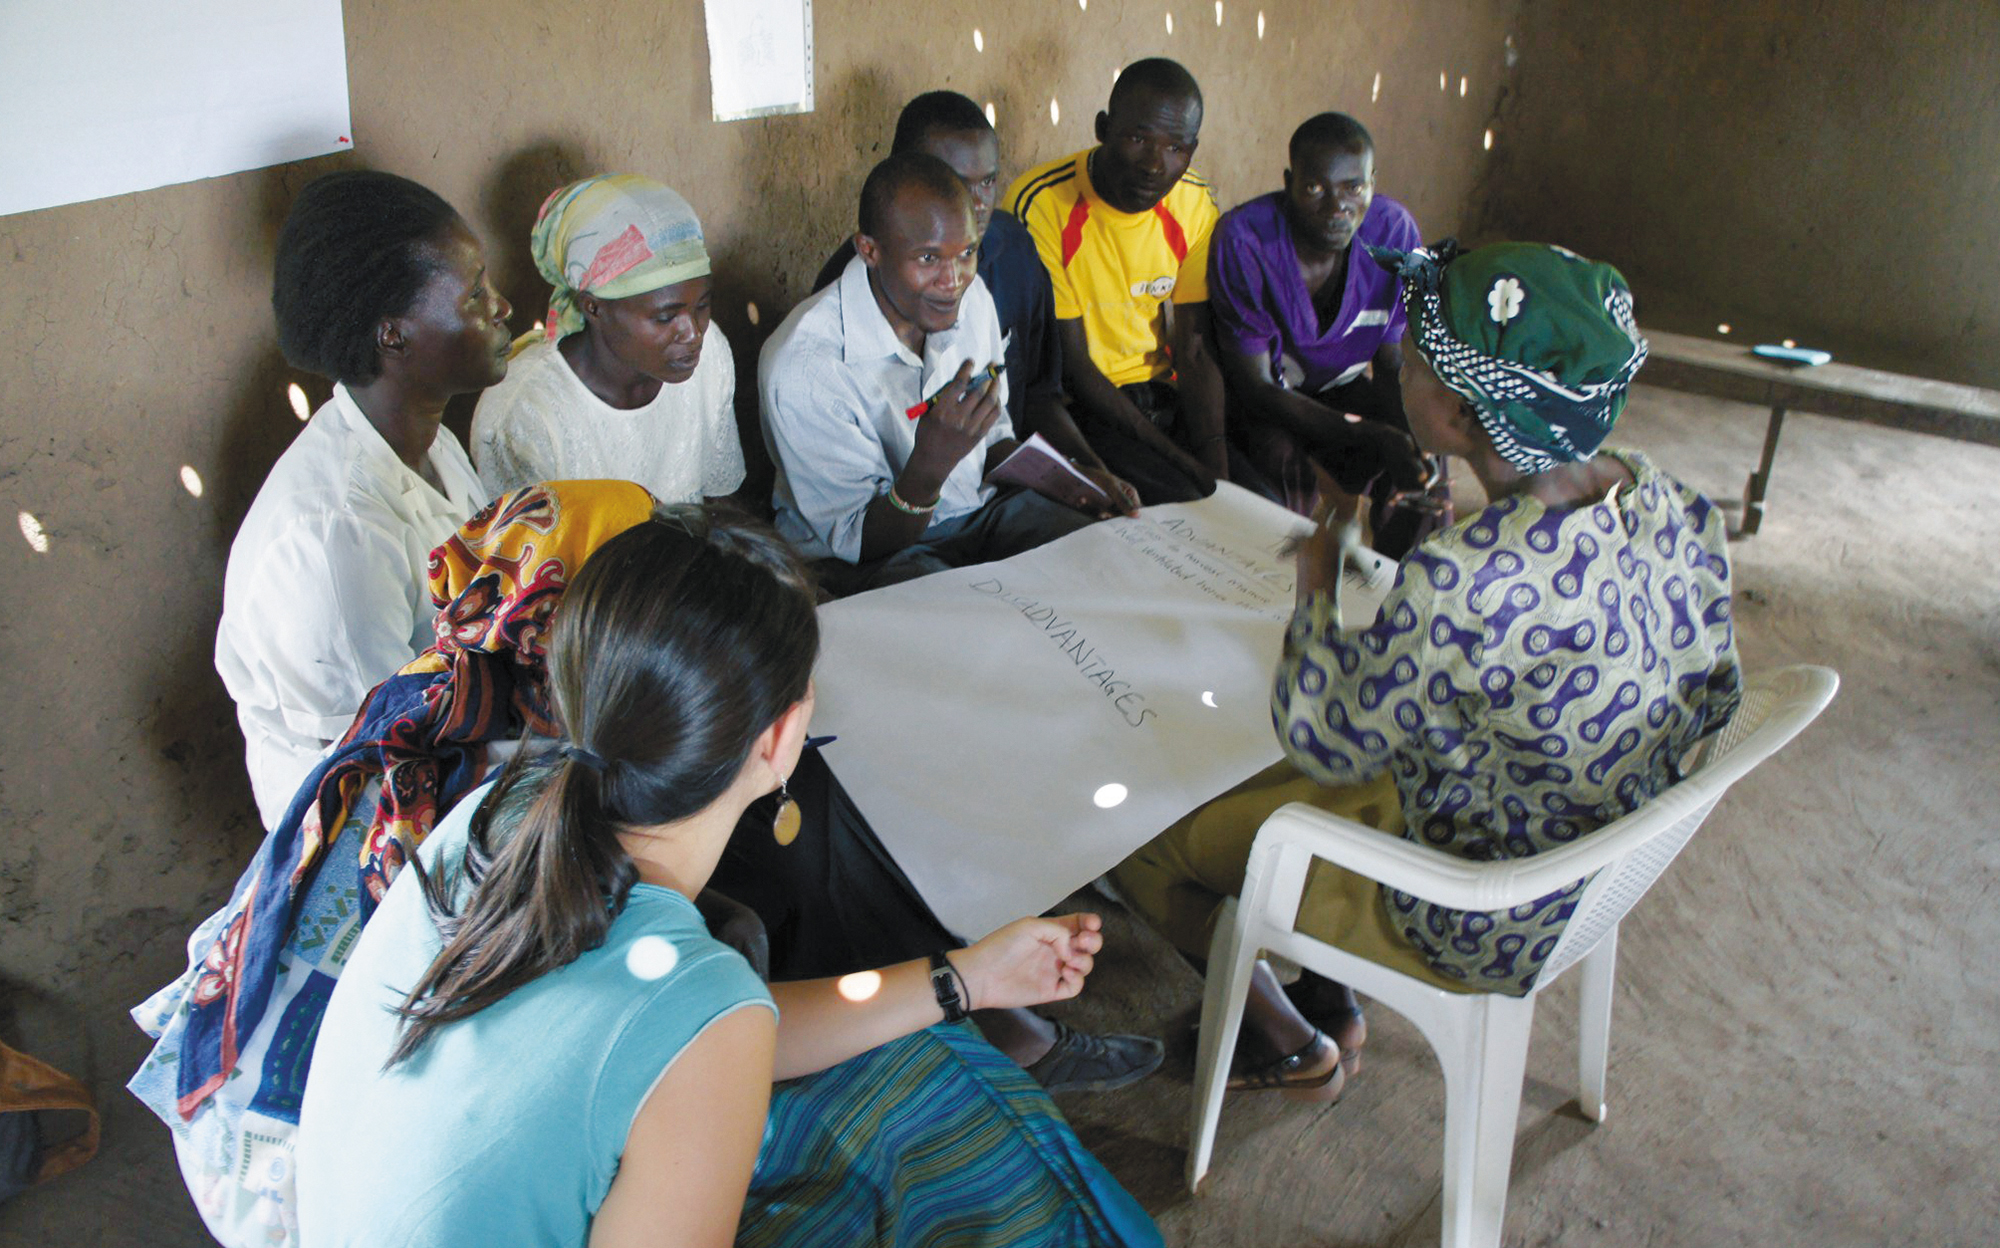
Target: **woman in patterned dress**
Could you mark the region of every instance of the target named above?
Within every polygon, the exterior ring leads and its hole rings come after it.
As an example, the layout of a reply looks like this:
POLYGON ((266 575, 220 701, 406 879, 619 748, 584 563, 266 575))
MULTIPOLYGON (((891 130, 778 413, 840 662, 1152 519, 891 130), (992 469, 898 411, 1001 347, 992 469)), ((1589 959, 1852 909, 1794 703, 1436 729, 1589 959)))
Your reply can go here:
MULTIPOLYGON (((1461 254, 1449 240, 1434 250, 1375 253, 1400 275, 1410 324, 1402 386, 1412 431, 1426 452, 1463 457, 1485 488, 1487 508, 1424 541, 1404 561, 1376 619, 1360 628, 1341 621, 1335 592, 1342 541, 1352 542, 1356 500, 1340 496, 1299 553, 1298 604, 1277 672, 1272 715, 1288 759, 1192 814, 1120 865, 1120 889, 1191 958, 1205 955, 1221 899, 1238 892, 1256 829, 1280 804, 1301 799, 1472 861, 1520 858, 1572 841, 1632 811, 1677 780, 1694 744, 1724 723, 1740 698, 1722 514, 1706 499, 1633 452, 1597 453, 1647 352, 1618 271, 1554 246, 1504 243, 1461 254)), ((1431 904, 1323 862, 1315 865, 1297 927, 1452 990, 1526 994, 1556 943, 1583 881, 1503 913, 1462 912, 1431 904)), ((1366 1026, 1349 990, 1310 975, 1286 990, 1260 962, 1245 1017, 1243 1064, 1230 1086, 1294 1088, 1331 1100, 1356 1068, 1366 1026)))

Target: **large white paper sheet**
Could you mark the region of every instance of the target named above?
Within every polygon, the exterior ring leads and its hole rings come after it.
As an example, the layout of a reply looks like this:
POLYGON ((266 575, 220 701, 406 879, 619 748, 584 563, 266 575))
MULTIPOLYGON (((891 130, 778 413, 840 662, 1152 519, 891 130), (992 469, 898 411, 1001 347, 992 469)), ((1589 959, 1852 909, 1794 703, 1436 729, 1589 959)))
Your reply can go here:
POLYGON ((811 0, 704 0, 710 63, 713 120, 721 121, 813 111, 814 95, 811 0))
MULTIPOLYGON (((948 572, 825 605, 814 732, 839 736, 825 757, 895 859, 946 927, 970 939, 1055 904, 1195 807, 1279 758, 1269 708, 1272 675, 1295 598, 1292 560, 1278 549, 1306 521, 1227 482, 1206 501, 1148 508, 1139 517, 1108 520, 1011 560, 948 572), (1109 785, 1123 786, 1123 801, 1101 806, 1109 785)), ((1365 581, 1351 576, 1342 599, 1350 620, 1371 617, 1392 579, 1386 560, 1365 581)))
POLYGON ((0 215, 95 199, 307 158, 352 147, 341 0, 0 0, 0 215))

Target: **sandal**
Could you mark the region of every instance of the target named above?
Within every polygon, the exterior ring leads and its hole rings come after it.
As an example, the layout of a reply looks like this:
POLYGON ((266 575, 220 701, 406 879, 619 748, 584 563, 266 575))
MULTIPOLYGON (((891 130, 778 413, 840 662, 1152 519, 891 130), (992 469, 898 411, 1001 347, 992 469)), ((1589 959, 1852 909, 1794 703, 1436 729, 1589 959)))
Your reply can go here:
MULTIPOLYGON (((1294 985, 1284 985, 1284 992, 1305 1019, 1340 1047, 1339 1065, 1347 1078, 1354 1078, 1359 1072, 1362 1047, 1366 1040, 1366 1021, 1362 1008, 1357 1004, 1339 1004, 1329 1008, 1323 999, 1316 999, 1311 990, 1294 996, 1294 985), (1350 1044, 1342 1043, 1338 1036, 1358 1026, 1359 1036, 1350 1044)), ((1189 1045, 1198 1044, 1200 1024, 1198 1020, 1188 1026, 1189 1045)), ((1248 1032, 1239 1032, 1237 1054, 1241 1054, 1248 1032)))
POLYGON ((1350 1079, 1358 1073, 1361 1050, 1366 1041, 1366 1020, 1362 1009, 1351 990, 1320 977, 1308 974, 1282 988, 1286 996, 1305 1019, 1334 1038, 1341 1047, 1341 1065, 1350 1079))
POLYGON ((1230 1075, 1226 1087, 1231 1090, 1280 1090, 1307 1099, 1331 1104, 1338 1101, 1344 1089, 1346 1074, 1339 1046, 1323 1031, 1315 1028, 1312 1038, 1299 1050, 1265 1065, 1247 1068, 1230 1075))

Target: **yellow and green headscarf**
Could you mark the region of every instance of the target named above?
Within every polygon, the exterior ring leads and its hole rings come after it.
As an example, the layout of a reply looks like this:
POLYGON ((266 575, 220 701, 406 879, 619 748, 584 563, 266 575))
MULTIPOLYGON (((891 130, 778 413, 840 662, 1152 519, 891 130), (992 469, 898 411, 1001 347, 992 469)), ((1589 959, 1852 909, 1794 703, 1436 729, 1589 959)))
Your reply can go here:
POLYGON ((635 174, 602 174, 559 188, 544 202, 531 235, 531 251, 538 271, 553 287, 544 333, 551 343, 584 327, 584 319, 574 304, 578 293, 587 292, 608 299, 628 298, 709 274, 711 270, 700 223, 688 202, 669 187, 635 174))
POLYGON ((1616 268, 1553 245, 1504 242, 1464 252, 1449 238, 1434 247, 1400 251, 1369 246, 1370 255, 1402 280, 1402 296, 1416 347, 1442 382, 1469 402, 1500 455, 1513 466, 1529 473, 1592 457, 1622 411, 1629 386, 1647 356, 1647 343, 1636 328, 1631 291, 1616 268))

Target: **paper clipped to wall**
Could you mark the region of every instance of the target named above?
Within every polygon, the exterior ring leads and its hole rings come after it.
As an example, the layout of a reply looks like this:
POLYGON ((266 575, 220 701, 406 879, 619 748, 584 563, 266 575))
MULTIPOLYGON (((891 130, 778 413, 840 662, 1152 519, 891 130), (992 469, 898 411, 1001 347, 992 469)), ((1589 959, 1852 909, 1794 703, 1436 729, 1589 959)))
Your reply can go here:
POLYGON ((704 0, 710 60, 713 120, 724 121, 813 111, 814 92, 811 0, 704 0))
POLYGON ((75 203, 288 162, 352 148, 341 0, 184 0, 170 5, 153 0, 0 0, 0 215, 75 203))

